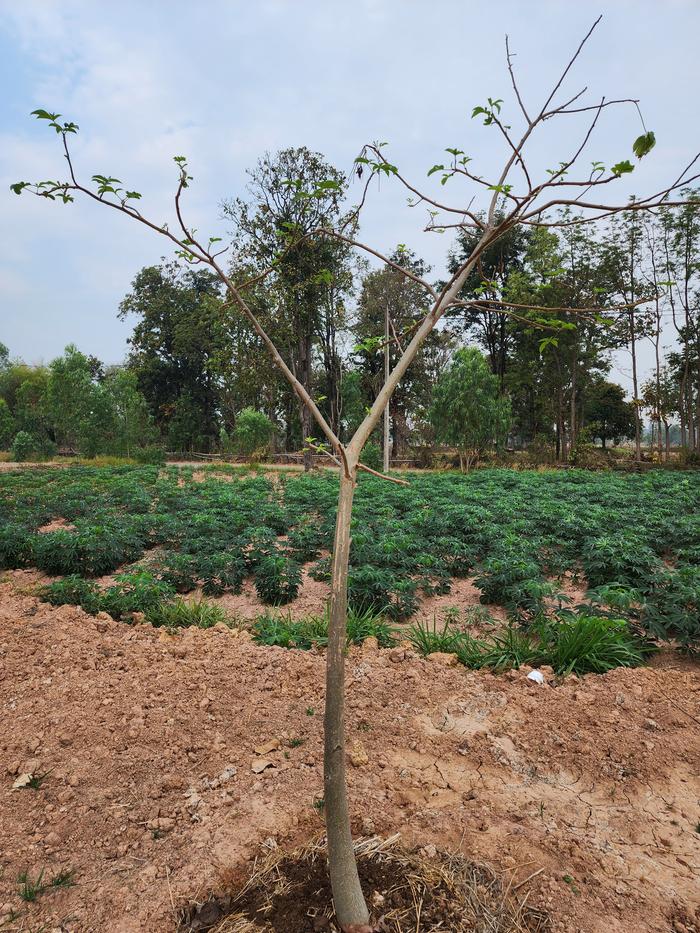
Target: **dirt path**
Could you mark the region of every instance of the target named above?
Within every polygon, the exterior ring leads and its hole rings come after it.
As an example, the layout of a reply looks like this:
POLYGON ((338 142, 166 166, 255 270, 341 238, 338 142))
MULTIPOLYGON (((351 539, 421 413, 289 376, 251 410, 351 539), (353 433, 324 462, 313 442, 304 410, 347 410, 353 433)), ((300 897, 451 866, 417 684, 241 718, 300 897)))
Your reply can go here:
MULTIPOLYGON (((0 914, 20 913, 0 930, 85 933, 163 933, 174 930, 172 903, 203 896, 247 870, 249 860, 271 846, 295 844, 321 831, 323 655, 261 648, 228 631, 188 631, 176 638, 146 626, 131 627, 69 607, 53 609, 2 584, 0 600, 0 914), (35 878, 43 868, 45 882, 67 868, 75 871, 74 887, 48 890, 28 905, 18 896, 20 872, 35 878), (11 789, 24 772, 46 775, 38 789, 11 789), (261 758, 272 763, 257 774, 251 766, 261 758)), ((408 843, 447 845, 494 864, 517 884, 542 869, 521 891, 531 888, 530 902, 552 911, 553 929, 570 933, 696 933, 700 928, 700 676, 695 668, 672 661, 661 669, 624 671, 538 688, 517 671, 503 677, 468 671, 394 650, 356 649, 349 656, 349 730, 354 764, 349 771, 356 832, 388 834, 399 829, 408 843)))

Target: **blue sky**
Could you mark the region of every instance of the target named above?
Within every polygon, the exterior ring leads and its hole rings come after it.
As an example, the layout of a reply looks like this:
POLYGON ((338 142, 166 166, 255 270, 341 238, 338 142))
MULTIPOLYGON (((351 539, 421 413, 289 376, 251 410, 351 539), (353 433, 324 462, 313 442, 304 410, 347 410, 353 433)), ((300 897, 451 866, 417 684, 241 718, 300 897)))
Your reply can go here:
MULTIPOLYGON (((211 0, 198 4, 158 0, 112 3, 101 0, 6 0, 0 6, 0 76, 4 90, 0 131, 0 251, 1 341, 30 363, 53 358, 70 342, 110 363, 122 360, 131 326, 116 319, 117 306, 139 269, 169 254, 168 244, 119 215, 85 202, 64 206, 9 193, 11 181, 62 176, 63 165, 56 137, 27 114, 38 106, 58 111, 82 127, 73 149, 80 174, 111 173, 143 193, 142 209, 161 223, 171 217, 175 154, 187 153, 196 184, 188 193, 187 212, 195 227, 213 235, 227 232, 220 218, 220 200, 244 192, 245 172, 264 151, 303 144, 322 153, 346 171, 365 141, 388 140, 390 157, 406 175, 420 182, 448 145, 467 150, 486 174, 504 157, 493 133, 468 118, 472 107, 489 96, 504 98, 504 113, 517 120, 504 59, 504 33, 509 33, 524 94, 534 106, 599 12, 604 18, 565 88, 573 93, 588 84, 590 96, 639 97, 647 126, 657 133, 658 147, 618 189, 618 197, 655 190, 676 174, 700 146, 697 94, 700 83, 700 4, 695 0, 621 0, 597 4, 535 0, 524 2, 453 0, 211 0)), ((450 236, 422 233, 426 215, 408 208, 400 187, 389 182, 373 191, 361 224, 362 238, 383 251, 406 242, 441 273, 450 236)), ((633 108, 607 114, 589 157, 608 162, 630 157, 631 141, 642 131, 633 108)), ((530 153, 541 170, 567 156, 576 128, 573 122, 552 123, 530 153)), ((620 356, 617 375, 624 383, 627 361, 620 356)))

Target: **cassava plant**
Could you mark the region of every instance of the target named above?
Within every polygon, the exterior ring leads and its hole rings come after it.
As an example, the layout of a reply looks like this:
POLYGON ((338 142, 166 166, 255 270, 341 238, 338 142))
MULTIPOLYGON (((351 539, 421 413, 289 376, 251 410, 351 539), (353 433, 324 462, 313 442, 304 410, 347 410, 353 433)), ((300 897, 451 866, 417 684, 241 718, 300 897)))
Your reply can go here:
MULTIPOLYGON (((445 192, 460 186, 451 200, 418 188, 387 158, 383 142, 367 144, 355 161, 356 175, 362 187, 358 206, 334 227, 325 222, 311 228, 289 222, 282 244, 266 269, 246 278, 227 270, 217 236, 203 237, 187 224, 183 214, 182 197, 192 180, 185 156, 176 155, 177 183, 174 199, 175 224, 149 219, 140 209, 141 195, 110 175, 93 175, 91 185, 79 180, 69 143, 79 128, 74 122, 60 122, 60 114, 38 109, 34 115, 54 129, 66 159, 67 180, 14 183, 14 193, 29 192, 46 199, 70 203, 79 195, 135 220, 171 242, 181 260, 214 271, 226 289, 229 306, 245 318, 324 435, 322 443, 309 437, 308 446, 322 449, 339 467, 340 479, 332 562, 324 727, 324 793, 330 875, 337 921, 344 933, 371 933, 370 917, 360 885, 353 847, 345 775, 344 694, 348 572, 354 495, 359 471, 378 472, 362 463, 360 457, 395 390, 428 337, 448 310, 462 308, 499 310, 526 318, 534 329, 543 331, 539 350, 556 345, 561 329, 575 325, 556 321, 556 308, 512 304, 494 296, 488 284, 470 300, 459 298, 469 277, 479 273, 482 254, 515 227, 556 227, 587 224, 614 215, 683 205, 677 194, 700 176, 691 174, 692 161, 673 182, 649 196, 616 200, 599 195, 636 168, 628 157, 607 166, 599 160, 582 169, 579 162, 607 111, 628 106, 639 112, 637 100, 604 99, 585 104, 582 91, 564 95, 563 86, 599 20, 595 21, 541 103, 532 109, 522 96, 506 39, 507 69, 513 92, 514 114, 509 115, 503 98, 493 97, 473 109, 472 116, 501 138, 505 152, 501 169, 481 175, 473 166, 472 158, 460 147, 447 148, 448 158, 429 169, 428 176, 437 176, 445 192), (425 291, 425 307, 406 330, 390 339, 400 348, 395 361, 373 403, 350 439, 343 443, 255 313, 255 304, 247 300, 246 293, 310 240, 328 240, 364 251, 425 291), (425 231, 471 233, 471 245, 445 283, 436 288, 411 269, 354 238, 358 217, 373 181, 383 178, 402 186, 409 192, 412 206, 426 206, 429 216, 425 231), (567 152, 544 171, 532 159, 531 142, 551 120, 566 123, 567 152), (570 122, 583 121, 577 142, 570 122)), ((310 214, 324 199, 336 197, 340 183, 334 177, 316 183, 307 191, 301 179, 287 180, 301 205, 308 204, 310 214)), ((654 147, 655 137, 642 125, 643 133, 633 142, 631 156, 641 160, 654 147)), ((576 313, 590 317, 603 311, 597 293, 576 313)), ((405 482, 385 475, 391 483, 405 482)))

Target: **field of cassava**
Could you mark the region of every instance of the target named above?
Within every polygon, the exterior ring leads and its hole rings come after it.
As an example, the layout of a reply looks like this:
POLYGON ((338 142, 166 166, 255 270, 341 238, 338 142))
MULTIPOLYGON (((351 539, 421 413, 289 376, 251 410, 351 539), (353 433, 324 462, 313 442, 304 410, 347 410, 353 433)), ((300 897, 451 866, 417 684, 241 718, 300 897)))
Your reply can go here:
MULTIPOLYGON (((470 667, 505 667, 548 662, 558 671, 597 670, 640 663, 656 643, 669 642, 690 653, 700 643, 700 474, 661 471, 638 475, 593 474, 582 471, 518 472, 483 470, 467 476, 452 474, 411 474, 409 486, 390 486, 367 475, 360 479, 353 525, 349 587, 349 639, 357 643, 373 634, 383 647, 407 637, 420 652, 451 651, 470 667), (484 607, 451 605, 449 595, 456 580, 470 578, 484 607), (424 601, 438 594, 447 608, 431 623, 414 617, 424 601), (505 609, 509 625, 495 626, 488 607, 505 609)), ((5 569, 34 567, 56 580, 39 588, 40 597, 54 605, 75 604, 92 614, 102 611, 128 622, 139 612, 155 625, 236 623, 212 598, 239 591, 251 580, 262 609, 252 624, 253 637, 262 644, 307 648, 325 643, 328 627, 323 612, 297 619, 284 610, 299 596, 304 566, 312 580, 328 581, 338 484, 332 473, 265 475, 238 469, 199 472, 194 483, 191 469, 153 467, 51 468, 0 476, 0 565, 5 569)))
MULTIPOLYGON (((700 813, 697 660, 700 637, 700 473, 661 471, 638 475, 482 470, 469 474, 405 473, 410 485, 398 487, 362 474, 357 489, 350 564, 347 669, 348 786, 361 878, 387 931, 414 929, 396 918, 419 915, 424 929, 521 933, 695 933, 700 915, 697 880, 700 813)), ((324 856, 323 712, 328 580, 338 481, 330 470, 308 474, 227 467, 71 466, 0 474, 0 699, 4 805, 0 807, 0 930, 111 933, 289 930, 336 930, 327 911, 314 914, 307 905, 330 900, 324 856)))

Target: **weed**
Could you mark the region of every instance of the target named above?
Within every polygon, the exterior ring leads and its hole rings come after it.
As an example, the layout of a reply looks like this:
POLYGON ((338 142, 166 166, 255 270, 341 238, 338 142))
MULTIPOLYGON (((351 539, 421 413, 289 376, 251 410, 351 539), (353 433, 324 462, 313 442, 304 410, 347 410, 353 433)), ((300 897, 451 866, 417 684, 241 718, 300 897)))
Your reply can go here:
POLYGON ((28 782, 25 786, 27 789, 38 790, 40 789, 46 777, 50 774, 52 769, 42 773, 33 774, 30 778, 28 782))
POLYGON ((307 707, 306 710, 306 715, 310 717, 314 716, 315 714, 315 709, 312 707, 307 707))
POLYGON ((481 656, 481 666, 492 668, 499 671, 530 665, 535 666, 539 664, 547 663, 548 658, 542 646, 528 633, 511 624, 502 632, 491 636, 481 656))
POLYGON ((176 629, 193 626, 205 629, 210 628, 219 623, 229 624, 229 619, 224 608, 216 604, 203 599, 197 600, 187 600, 178 598, 170 602, 161 602, 146 612, 146 619, 155 626, 163 626, 176 629))
POLYGON ((18 881, 20 885, 19 895, 22 900, 28 903, 32 903, 36 901, 38 897, 46 889, 46 885, 43 881, 44 872, 43 868, 39 873, 38 877, 33 882, 30 878, 28 872, 24 871, 18 877, 18 881))
POLYGON ((617 667, 634 667, 643 663, 648 647, 633 634, 625 621, 593 615, 563 611, 557 618, 540 624, 539 632, 547 661, 558 674, 568 674, 603 673, 617 667))
POLYGON ((53 876, 48 886, 55 888, 63 888, 72 886, 76 883, 74 879, 75 873, 73 869, 61 870, 57 875, 53 876))
POLYGON ((431 625, 427 623, 420 623, 412 625, 407 631, 408 639, 420 654, 425 656, 437 652, 456 653, 463 634, 455 625, 452 619, 446 617, 441 627, 439 627, 435 616, 431 625))

